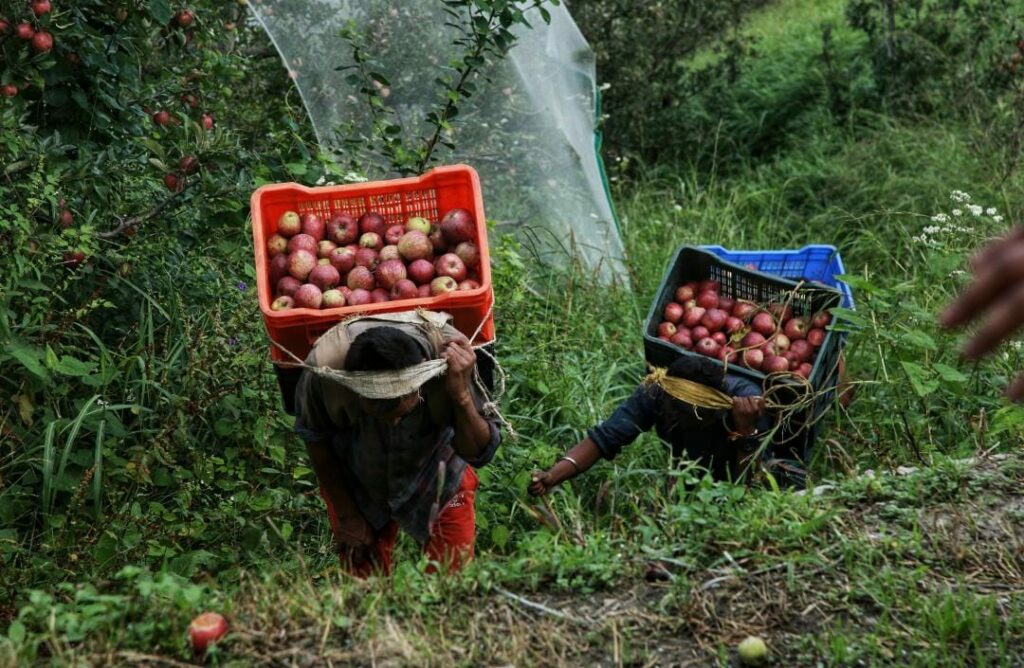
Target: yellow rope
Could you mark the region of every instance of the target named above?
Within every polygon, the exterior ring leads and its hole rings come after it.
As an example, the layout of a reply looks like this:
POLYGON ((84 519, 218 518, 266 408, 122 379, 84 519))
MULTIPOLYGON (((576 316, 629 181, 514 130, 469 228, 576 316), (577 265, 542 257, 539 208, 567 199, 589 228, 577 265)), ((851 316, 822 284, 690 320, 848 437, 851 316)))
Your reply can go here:
POLYGON ((699 383, 678 377, 668 376, 666 368, 654 368, 644 381, 646 385, 657 384, 673 398, 700 408, 719 409, 730 409, 734 406, 732 397, 718 390, 699 383))

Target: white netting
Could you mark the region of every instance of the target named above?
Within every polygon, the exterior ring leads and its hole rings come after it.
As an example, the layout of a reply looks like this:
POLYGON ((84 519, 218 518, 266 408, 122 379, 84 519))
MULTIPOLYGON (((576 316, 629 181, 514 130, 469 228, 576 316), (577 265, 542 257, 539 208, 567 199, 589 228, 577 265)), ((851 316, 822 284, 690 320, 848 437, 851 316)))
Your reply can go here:
MULTIPOLYGON (((621 275, 623 251, 595 145, 595 109, 597 102, 593 54, 564 5, 547 7, 552 17, 547 25, 535 10, 528 15, 533 28, 517 28, 519 40, 505 59, 486 72, 491 81, 476 77, 477 93, 460 105, 451 138, 456 148, 439 147, 436 153, 443 164, 463 162, 476 168, 481 177, 488 217, 497 221, 499 231, 513 231, 552 261, 565 258, 558 249, 570 249, 605 278, 621 275)), ((442 0, 249 0, 254 15, 269 34, 300 91, 322 148, 338 151, 353 127, 366 131, 372 123, 365 100, 347 79, 352 47, 339 34, 349 21, 373 35, 372 55, 390 84, 384 103, 396 110, 406 137, 426 134, 425 111, 436 108, 441 89, 434 83, 440 71, 457 53, 442 0)), ((367 165, 374 177, 381 176, 383 165, 367 165)))

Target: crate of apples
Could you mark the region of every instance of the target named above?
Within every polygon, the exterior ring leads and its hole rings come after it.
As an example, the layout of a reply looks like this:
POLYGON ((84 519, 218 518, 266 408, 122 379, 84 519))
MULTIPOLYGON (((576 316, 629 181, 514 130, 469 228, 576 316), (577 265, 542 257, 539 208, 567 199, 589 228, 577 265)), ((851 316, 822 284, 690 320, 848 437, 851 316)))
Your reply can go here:
POLYGON ((679 348, 766 374, 791 372, 809 380, 818 353, 825 342, 832 315, 824 311, 808 315, 795 315, 791 305, 779 301, 764 305, 722 294, 719 280, 688 281, 674 291, 674 299, 663 307, 661 322, 657 326, 657 337, 679 348))

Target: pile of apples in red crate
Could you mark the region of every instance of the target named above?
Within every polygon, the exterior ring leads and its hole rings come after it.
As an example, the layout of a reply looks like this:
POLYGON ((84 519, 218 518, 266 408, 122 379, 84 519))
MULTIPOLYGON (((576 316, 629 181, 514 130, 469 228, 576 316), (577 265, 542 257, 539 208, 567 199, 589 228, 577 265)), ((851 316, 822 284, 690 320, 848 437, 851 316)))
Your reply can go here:
POLYGON ((765 373, 791 372, 804 378, 809 378, 814 362, 826 337, 826 328, 832 320, 827 311, 807 316, 795 316, 789 304, 777 302, 762 306, 753 302, 721 294, 719 282, 714 280, 686 282, 675 290, 675 299, 666 305, 657 332, 659 338, 686 350, 765 373))
POLYGON ((480 250, 476 242, 477 226, 472 214, 465 209, 455 208, 447 212, 436 225, 422 217, 411 217, 403 224, 388 224, 380 213, 367 212, 358 217, 342 212, 334 213, 326 220, 314 213, 299 214, 293 211, 284 212, 278 220, 276 233, 268 239, 269 279, 274 298, 271 307, 275 312, 297 308, 325 309, 440 295, 459 290, 472 290, 481 287, 479 273, 480 250))

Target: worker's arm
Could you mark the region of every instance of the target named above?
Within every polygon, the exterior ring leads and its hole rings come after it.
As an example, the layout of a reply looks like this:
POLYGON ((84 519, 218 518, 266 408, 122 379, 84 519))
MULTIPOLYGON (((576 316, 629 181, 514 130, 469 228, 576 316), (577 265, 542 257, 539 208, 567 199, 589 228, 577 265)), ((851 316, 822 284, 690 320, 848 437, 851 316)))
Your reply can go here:
POLYGON ((476 356, 470 344, 462 340, 449 340, 442 355, 449 365, 446 374, 446 390, 452 403, 455 435, 453 445, 458 455, 471 463, 489 460, 495 446, 496 431, 488 421, 481 415, 471 387, 471 381, 476 362, 476 356))
POLYGON ((375 539, 372 528, 359 511, 347 489, 341 474, 342 464, 329 441, 307 442, 307 451, 322 492, 338 523, 332 523, 332 529, 340 551, 346 555, 355 567, 369 557, 368 549, 375 539))
POLYGON ((348 557, 353 565, 358 565, 368 555, 367 548, 373 541, 373 530, 360 513, 347 489, 342 476, 343 466, 332 444, 333 439, 345 425, 340 425, 331 420, 323 401, 323 390, 318 375, 306 369, 302 375, 296 389, 295 403, 296 411, 295 430, 306 444, 308 456, 325 500, 337 521, 331 525, 339 550, 348 557))
POLYGON ((589 431, 586 437, 570 449, 568 453, 546 472, 534 472, 528 490, 531 494, 542 495, 555 486, 589 469, 601 458, 612 459, 626 446, 632 443, 642 433, 652 428, 656 420, 660 393, 657 388, 640 385, 628 399, 619 406, 607 420, 589 431))
MULTIPOLYGON (((990 353, 1003 341, 1008 339, 1024 325, 1024 226, 1019 226, 1006 236, 992 243, 972 259, 973 279, 943 313, 939 322, 946 328, 959 327, 977 319, 985 319, 967 343, 964 352, 966 357, 973 360, 990 353)), ((1020 375, 1009 389, 1007 395, 1014 401, 1024 401, 1024 375, 1020 375)))

